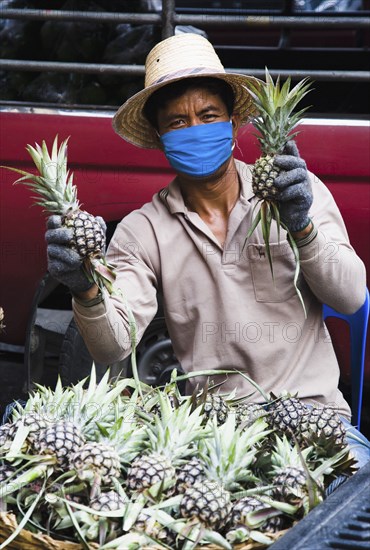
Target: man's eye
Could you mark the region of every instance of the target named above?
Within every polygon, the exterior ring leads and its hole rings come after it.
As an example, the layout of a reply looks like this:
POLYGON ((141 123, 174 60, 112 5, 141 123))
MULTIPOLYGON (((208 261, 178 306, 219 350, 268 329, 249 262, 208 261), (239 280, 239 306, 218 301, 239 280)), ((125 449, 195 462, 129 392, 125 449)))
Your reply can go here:
POLYGON ((170 127, 173 128, 177 128, 183 125, 184 124, 184 120, 182 119, 175 119, 177 120, 173 120, 170 124, 170 127))
POLYGON ((209 113, 204 115, 203 116, 203 120, 208 121, 214 120, 217 116, 216 114, 209 113))

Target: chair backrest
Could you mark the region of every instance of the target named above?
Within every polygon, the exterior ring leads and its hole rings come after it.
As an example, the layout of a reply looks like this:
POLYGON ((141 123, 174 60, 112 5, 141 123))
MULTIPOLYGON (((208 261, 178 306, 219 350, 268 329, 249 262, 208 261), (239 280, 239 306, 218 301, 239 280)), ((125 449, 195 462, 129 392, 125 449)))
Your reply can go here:
POLYGON ((369 290, 366 288, 366 296, 364 304, 354 314, 346 315, 339 313, 327 305, 323 304, 323 317, 324 321, 328 317, 336 317, 342 319, 348 323, 350 328, 350 343, 351 385, 352 411, 352 424, 360 428, 364 378, 365 358, 366 342, 369 312, 369 290))

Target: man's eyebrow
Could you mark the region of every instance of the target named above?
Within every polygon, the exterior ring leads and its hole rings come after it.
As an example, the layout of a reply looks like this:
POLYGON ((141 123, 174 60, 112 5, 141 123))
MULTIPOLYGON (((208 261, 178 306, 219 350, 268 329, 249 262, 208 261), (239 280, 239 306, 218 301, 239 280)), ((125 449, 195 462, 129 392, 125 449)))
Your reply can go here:
POLYGON ((206 106, 198 112, 197 111, 197 115, 200 115, 208 113, 209 111, 213 111, 222 112, 224 109, 219 106, 212 104, 210 104, 206 106))
POLYGON ((187 116, 183 113, 178 112, 175 112, 167 114, 164 116, 164 120, 167 122, 170 121, 174 119, 183 118, 184 118, 187 116))

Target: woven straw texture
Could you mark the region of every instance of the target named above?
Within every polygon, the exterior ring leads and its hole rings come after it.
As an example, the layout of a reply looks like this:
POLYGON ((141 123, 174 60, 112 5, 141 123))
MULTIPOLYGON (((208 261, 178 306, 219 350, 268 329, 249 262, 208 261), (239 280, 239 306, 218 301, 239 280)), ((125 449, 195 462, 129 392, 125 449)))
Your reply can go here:
MULTIPOLYGON (((43 534, 36 534, 24 529, 23 529, 12 543, 7 546, 7 550, 83 550, 83 547, 78 543, 69 542, 64 540, 57 540, 43 534)), ((0 543, 4 542, 14 531, 17 526, 16 517, 10 513, 0 513, 0 543)), ((236 545, 234 550, 260 550, 268 547, 252 541, 251 543, 236 545)), ((210 545, 201 545, 198 550, 220 550, 220 546, 210 545)), ((276 540, 285 534, 287 530, 269 536, 276 540)), ((98 550, 99 545, 95 543, 90 543, 90 550, 98 550)), ((146 550, 160 550, 160 547, 156 547, 152 545, 146 550)))
POLYGON ((143 148, 160 148, 160 142, 155 130, 149 123, 143 113, 144 105, 153 92, 168 84, 185 78, 202 77, 210 76, 224 80, 232 87, 235 97, 234 112, 240 114, 242 123, 247 123, 254 112, 251 97, 246 87, 251 82, 258 83, 258 79, 235 73, 226 73, 211 43, 203 37, 192 33, 186 33, 169 37, 156 45, 148 55, 145 65, 146 69, 145 88, 127 100, 118 110, 113 119, 113 126, 116 132, 127 141, 143 148))

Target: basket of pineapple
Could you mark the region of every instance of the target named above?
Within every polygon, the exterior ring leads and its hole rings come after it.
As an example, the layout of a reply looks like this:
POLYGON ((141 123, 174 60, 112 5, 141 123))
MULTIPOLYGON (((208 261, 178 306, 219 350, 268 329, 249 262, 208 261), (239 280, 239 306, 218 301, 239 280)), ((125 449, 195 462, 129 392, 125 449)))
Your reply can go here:
POLYGON ((264 395, 264 406, 251 402, 250 398, 236 399, 234 394, 223 395, 221 387, 207 387, 187 397, 180 394, 175 370, 170 382, 162 388, 152 388, 132 379, 121 379, 111 383, 108 372, 98 384, 93 369, 89 380, 64 389, 59 381, 54 390, 38 385, 24 406, 15 406, 8 422, 0 427, 0 549, 120 549, 241 549, 264 548, 271 544, 324 499, 327 487, 335 477, 342 474, 350 476, 354 470, 354 462, 346 441, 345 430, 335 411, 328 406, 309 408, 296 397, 287 395, 264 395))

